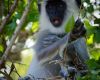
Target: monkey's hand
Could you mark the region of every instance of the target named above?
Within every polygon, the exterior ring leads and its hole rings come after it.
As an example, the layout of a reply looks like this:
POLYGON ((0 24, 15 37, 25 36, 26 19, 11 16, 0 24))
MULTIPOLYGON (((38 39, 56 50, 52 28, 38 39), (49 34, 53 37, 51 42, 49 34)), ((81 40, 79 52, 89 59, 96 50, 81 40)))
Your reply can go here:
POLYGON ((72 41, 84 36, 86 32, 86 30, 84 26, 84 24, 79 18, 75 23, 74 27, 70 35, 70 37, 71 41, 72 41))
POLYGON ((57 35, 51 34, 49 35, 44 38, 42 43, 44 44, 42 46, 45 48, 51 45, 60 39, 61 38, 57 37, 57 35))

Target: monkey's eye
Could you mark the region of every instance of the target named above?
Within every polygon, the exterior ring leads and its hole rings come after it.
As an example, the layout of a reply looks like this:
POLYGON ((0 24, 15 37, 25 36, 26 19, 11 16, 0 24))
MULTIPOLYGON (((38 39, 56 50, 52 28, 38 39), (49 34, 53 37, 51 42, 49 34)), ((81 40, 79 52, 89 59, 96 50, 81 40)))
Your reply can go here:
POLYGON ((46 6, 49 8, 47 9, 52 9, 52 6, 48 6, 50 5, 46 6))
POLYGON ((61 8, 64 6, 61 4, 58 6, 61 8))

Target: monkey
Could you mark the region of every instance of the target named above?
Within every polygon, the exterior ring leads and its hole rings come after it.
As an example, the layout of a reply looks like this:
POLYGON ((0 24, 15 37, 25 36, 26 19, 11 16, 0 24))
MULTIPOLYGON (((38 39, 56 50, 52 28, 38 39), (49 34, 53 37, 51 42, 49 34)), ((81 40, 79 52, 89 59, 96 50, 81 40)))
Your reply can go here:
MULTIPOLYGON (((29 77, 33 79, 32 80, 39 78, 44 80, 48 80, 48 78, 58 76, 60 75, 61 67, 61 65, 60 64, 50 63, 50 62, 58 60, 61 60, 64 55, 63 54, 64 49, 67 49, 67 54, 66 52, 67 58, 66 56, 67 61, 66 64, 70 66, 74 66, 78 67, 78 65, 74 65, 76 64, 73 62, 75 57, 79 57, 79 61, 78 62, 85 64, 85 61, 89 59, 89 55, 87 49, 85 39, 83 36, 83 34, 85 34, 86 30, 85 32, 84 24, 79 19, 77 20, 79 12, 79 9, 82 3, 81 4, 81 0, 41 0, 43 1, 38 3, 40 4, 38 4, 40 16, 39 25, 40 28, 38 33, 37 34, 37 41, 34 47, 33 48, 34 53, 32 62, 31 62, 27 75, 30 76, 30 75, 34 77, 29 77), (74 28, 70 34, 69 34, 65 32, 65 26, 69 19, 72 15, 73 15, 76 21, 75 25, 76 27, 74 31, 74 28), (70 40, 68 46, 66 46, 67 44, 66 42, 68 38, 68 34, 70 36, 70 40), (82 26, 79 28, 77 28, 77 26, 82 26), (74 36, 78 37, 78 39, 74 37, 74 36), (80 35, 81 33, 82 37, 80 35), (75 35, 77 34, 78 36, 75 35), (76 56, 77 55, 79 56, 76 56)), ((80 70, 79 68, 76 70, 80 70)), ((51 80, 53 80, 52 78, 51 80)), ((55 78, 54 80, 56 80, 55 78)))

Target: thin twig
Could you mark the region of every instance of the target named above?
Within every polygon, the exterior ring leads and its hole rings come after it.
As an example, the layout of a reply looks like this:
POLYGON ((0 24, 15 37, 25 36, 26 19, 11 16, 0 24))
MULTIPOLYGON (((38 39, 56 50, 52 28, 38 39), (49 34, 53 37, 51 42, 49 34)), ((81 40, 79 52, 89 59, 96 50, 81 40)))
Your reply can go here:
POLYGON ((2 20, 0 27, 0 32, 1 34, 4 27, 9 20, 11 16, 14 12, 18 4, 18 1, 20 0, 14 0, 14 2, 11 7, 8 14, 7 15, 4 20, 2 20))
POLYGON ((83 6, 82 2, 83 3, 82 1, 81 4, 79 8, 78 20, 80 17, 83 6))

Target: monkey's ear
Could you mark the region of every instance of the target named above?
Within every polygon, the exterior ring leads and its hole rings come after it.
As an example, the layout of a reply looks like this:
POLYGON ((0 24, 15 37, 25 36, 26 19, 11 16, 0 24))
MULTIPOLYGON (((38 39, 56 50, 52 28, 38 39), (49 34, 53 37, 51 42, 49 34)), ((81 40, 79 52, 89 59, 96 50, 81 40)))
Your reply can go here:
POLYGON ((82 0, 76 0, 76 2, 78 6, 78 7, 83 9, 83 7, 82 0))
POLYGON ((38 8, 40 14, 41 11, 41 4, 38 4, 38 8))
POLYGON ((41 0, 37 0, 37 2, 39 13, 41 12, 41 0))
POLYGON ((76 0, 78 7, 80 7, 82 3, 81 4, 81 0, 76 0))

